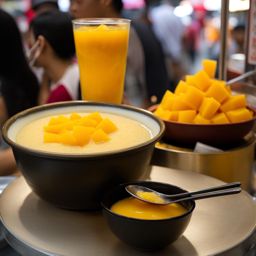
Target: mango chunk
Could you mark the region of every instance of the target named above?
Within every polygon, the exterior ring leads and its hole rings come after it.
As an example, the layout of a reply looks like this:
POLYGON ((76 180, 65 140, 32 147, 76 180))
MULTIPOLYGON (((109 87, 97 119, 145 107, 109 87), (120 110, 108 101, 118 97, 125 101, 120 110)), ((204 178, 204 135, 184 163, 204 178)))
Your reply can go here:
POLYGON ((55 125, 64 123, 69 121, 70 120, 66 117, 62 115, 59 115, 61 116, 51 118, 48 124, 49 125, 55 125))
POLYGON ((239 108, 241 109, 237 109, 226 112, 226 114, 231 123, 235 123, 242 122, 249 120, 251 120, 253 116, 252 112, 250 111, 246 108, 239 108))
POLYGON ((174 111, 183 110, 190 110, 192 109, 188 104, 184 98, 184 95, 186 94, 181 93, 183 94, 175 95, 175 97, 173 99, 172 109, 170 109, 174 111))
POLYGON ((74 126, 73 130, 73 134, 76 140, 78 145, 83 146, 89 143, 90 139, 91 139, 91 135, 95 132, 95 128, 91 127, 87 127, 81 126, 77 125, 79 126, 74 126))
POLYGON ((230 96, 228 100, 223 103, 220 108, 222 112, 225 112, 237 109, 246 107, 246 96, 243 94, 239 94, 241 95, 236 95, 230 96))
POLYGON ((94 120, 98 123, 101 121, 102 121, 103 118, 101 116, 98 112, 94 112, 90 114, 86 117, 94 120))
POLYGON ((220 106, 220 103, 213 98, 211 97, 212 98, 205 97, 200 107, 199 112, 201 115, 203 117, 207 119, 211 119, 215 114, 218 110, 220 106))
POLYGON ((208 75, 204 70, 202 70, 198 72, 194 75, 194 77, 193 81, 196 83, 193 85, 202 91, 206 91, 209 88, 211 84, 211 80, 208 75))
POLYGON ((170 111, 169 121, 176 121, 174 122, 178 121, 179 111, 170 111))
POLYGON ((171 110, 172 108, 173 100, 172 102, 174 95, 171 91, 167 90, 164 95, 162 100, 160 104, 161 107, 166 110, 171 110))
POLYGON ((220 103, 221 103, 228 99, 230 95, 226 89, 225 86, 225 82, 223 81, 214 81, 207 91, 206 90, 205 96, 210 97, 212 97, 220 103))
POLYGON ((70 116, 70 120, 76 120, 81 119, 81 115, 80 115, 76 113, 72 113, 70 116))
POLYGON ((196 82, 196 80, 194 76, 195 75, 186 75, 185 77, 185 81, 187 84, 195 86, 196 82))
POLYGON ((185 92, 182 98, 187 104, 191 108, 197 110, 198 110, 204 98, 204 96, 203 92, 195 87, 191 86, 190 85, 187 89, 186 94, 185 92))
POLYGON ((95 120, 88 117, 89 116, 85 116, 81 118, 76 121, 76 124, 79 125, 91 127, 96 127, 98 125, 98 121, 95 120))
POLYGON ((211 123, 216 124, 225 124, 230 123, 230 122, 225 114, 226 113, 220 113, 216 114, 216 115, 212 117, 211 122, 211 123))
POLYGON ((45 132, 44 135, 44 142, 47 143, 59 143, 60 141, 59 135, 57 134, 45 132))
POLYGON ((97 128, 101 129, 106 133, 108 134, 113 132, 117 130, 117 128, 115 124, 108 118, 106 118, 102 120, 97 127, 97 128))
POLYGON ((193 121, 193 123, 198 124, 210 124, 211 123, 210 120, 207 119, 203 117, 199 114, 197 114, 193 121))
POLYGON ((204 59, 202 62, 203 70, 207 73, 210 78, 214 78, 216 73, 217 61, 208 59, 204 59))
POLYGON ((179 111, 178 120, 178 122, 187 123, 192 123, 196 115, 196 111, 194 110, 182 110, 184 111, 179 111))
POLYGON ((164 120, 169 120, 171 117, 171 111, 163 109, 163 108, 159 106, 155 112, 154 113, 155 115, 164 120))
POLYGON ((77 141, 73 133, 74 132, 66 131, 60 134, 59 135, 60 141, 62 144, 71 145, 77 145, 77 141))
POLYGON ((66 130, 69 126, 70 128, 70 123, 68 122, 64 123, 62 123, 51 125, 45 126, 44 129, 46 132, 57 133, 61 133, 59 132, 66 130))
POLYGON ((102 143, 108 141, 110 139, 108 135, 101 129, 96 130, 93 134, 92 137, 92 138, 95 143, 102 143))
POLYGON ((185 93, 188 89, 190 87, 187 83, 182 80, 180 80, 180 81, 176 87, 174 93, 177 95, 181 93, 185 93))

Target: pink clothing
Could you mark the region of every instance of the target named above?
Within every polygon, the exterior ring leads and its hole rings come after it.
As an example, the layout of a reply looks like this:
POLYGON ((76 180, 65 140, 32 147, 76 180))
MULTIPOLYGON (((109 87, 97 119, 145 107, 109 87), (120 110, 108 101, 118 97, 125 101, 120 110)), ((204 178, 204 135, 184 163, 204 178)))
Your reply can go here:
POLYGON ((64 101, 77 100, 79 96, 79 71, 77 63, 74 63, 68 67, 65 73, 61 79, 56 83, 51 85, 50 92, 49 96, 47 100, 47 103, 51 103, 55 102, 64 101))

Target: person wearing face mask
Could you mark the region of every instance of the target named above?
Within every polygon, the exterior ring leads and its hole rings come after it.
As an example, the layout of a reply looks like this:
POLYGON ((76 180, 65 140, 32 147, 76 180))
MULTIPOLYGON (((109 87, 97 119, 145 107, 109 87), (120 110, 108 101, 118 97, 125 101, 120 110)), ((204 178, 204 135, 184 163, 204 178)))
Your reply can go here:
MULTIPOLYGON (((37 105, 37 102, 39 87, 37 79, 29 66, 24 51, 20 32, 14 19, 6 12, 0 9, 0 31, 1 35, 0 46, 0 88, 0 128, 6 120, 18 112, 37 105)), ((0 175, 6 175, 14 173, 17 170, 16 163, 13 156, 12 150, 4 144, 3 140, 0 137, 0 175)))
MULTIPOLYGON (((155 103, 160 101, 164 93, 168 87, 168 79, 164 59, 160 59, 162 54, 160 46, 149 27, 145 24, 136 24, 132 21, 130 31, 125 82, 125 95, 126 103, 140 107, 146 108, 151 104, 153 99, 155 103)), ((72 16, 77 19, 80 18, 121 18, 121 14, 123 6, 122 0, 71 0, 70 11, 72 16)))
POLYGON ((29 35, 29 43, 31 47, 30 62, 36 67, 41 67, 44 71, 39 98, 39 104, 49 103, 63 101, 75 100, 79 98, 79 75, 78 66, 74 59, 75 51, 72 23, 70 17, 65 13, 57 11, 45 12, 37 16, 31 21, 29 35))

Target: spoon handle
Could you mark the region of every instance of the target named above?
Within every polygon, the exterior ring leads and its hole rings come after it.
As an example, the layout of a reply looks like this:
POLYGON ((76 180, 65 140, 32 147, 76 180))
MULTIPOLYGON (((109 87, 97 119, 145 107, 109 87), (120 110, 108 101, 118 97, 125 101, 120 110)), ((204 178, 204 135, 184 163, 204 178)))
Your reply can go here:
POLYGON ((181 193, 173 195, 168 195, 168 198, 173 199, 177 199, 186 196, 191 196, 199 194, 204 193, 210 192, 217 191, 225 189, 232 188, 240 187, 241 185, 241 183, 239 182, 231 182, 233 183, 229 183, 219 186, 205 189, 196 191, 194 192, 189 192, 181 193))
POLYGON ((186 196, 182 198, 174 199, 175 200, 170 199, 170 203, 175 203, 188 200, 195 200, 207 198, 220 196, 234 194, 239 193, 241 192, 241 188, 228 188, 230 189, 218 190, 219 191, 205 192, 203 193, 190 196, 186 196))

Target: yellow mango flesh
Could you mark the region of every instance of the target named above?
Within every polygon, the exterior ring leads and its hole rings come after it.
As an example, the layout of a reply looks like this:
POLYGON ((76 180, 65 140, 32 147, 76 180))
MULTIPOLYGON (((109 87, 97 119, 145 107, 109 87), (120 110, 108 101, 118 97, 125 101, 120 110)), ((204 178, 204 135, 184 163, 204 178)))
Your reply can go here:
POLYGON ((162 100, 160 104, 161 107, 166 110, 170 110, 172 107, 172 100, 174 96, 174 94, 168 90, 167 90, 164 95, 162 100))
POLYGON ((234 110, 233 110, 226 112, 226 114, 231 123, 237 123, 246 121, 251 120, 253 116, 251 111, 250 111, 246 108, 242 108, 234 110))
POLYGON ((176 87, 174 93, 177 95, 181 93, 185 93, 190 87, 187 83, 182 80, 181 80, 176 87))
POLYGON ((236 95, 232 96, 226 101, 222 104, 220 108, 221 108, 222 112, 225 112, 233 110, 240 108, 245 108, 246 106, 246 99, 245 95, 241 94, 242 95, 236 95))
POLYGON ((170 109, 174 111, 183 110, 187 110, 191 109, 191 108, 188 103, 189 102, 186 102, 184 98, 183 99, 184 95, 185 94, 181 94, 179 95, 175 95, 175 97, 173 99, 172 109, 170 109))
POLYGON ((107 135, 114 132, 119 128, 108 118, 103 119, 101 115, 97 112, 87 115, 86 116, 82 116, 76 113, 72 113, 69 118, 64 116, 52 117, 48 123, 48 125, 44 127, 44 143, 60 143, 68 145, 77 146, 83 146, 93 141, 96 143, 102 143, 107 141, 111 138, 107 135))
POLYGON ((193 123, 198 124, 210 124, 211 123, 210 120, 207 119, 203 117, 199 114, 197 114, 193 121, 193 123))
POLYGON ((108 134, 113 132, 117 130, 117 127, 110 119, 106 118, 102 120, 97 127, 97 128, 102 129, 105 133, 109 133, 108 134))
POLYGON ((207 73, 210 78, 214 78, 216 73, 217 61, 208 59, 204 59, 202 62, 203 70, 207 73))
POLYGON ((206 91, 210 86, 211 85, 211 81, 209 77, 205 71, 203 70, 202 70, 198 72, 194 75, 195 87, 196 87, 202 91, 206 91))
POLYGON ((194 110, 182 110, 184 111, 179 111, 178 120, 178 122, 185 123, 192 123, 196 115, 196 111, 194 110))
MULTIPOLYGON (((216 70, 216 62, 209 60, 203 60, 203 70, 200 71, 193 75, 187 75, 184 82, 182 79, 178 84, 174 92, 167 91, 157 109, 154 113, 159 117, 166 120, 177 122, 185 122, 201 124, 222 124, 231 122, 226 115, 226 112, 242 108, 246 108, 246 98, 244 94, 232 95, 230 86, 227 86, 225 81, 214 79, 214 74, 216 70), (195 110, 197 114, 192 122, 186 115, 182 114, 179 112, 195 110)), ((253 118, 253 113, 252 113, 251 118, 253 118)))
POLYGON ((207 119, 211 119, 215 114, 218 110, 220 106, 220 103, 213 98, 204 98, 204 99, 201 106, 199 110, 199 112, 201 115, 203 117, 207 119))
POLYGON ((102 143, 106 142, 110 139, 109 136, 101 129, 99 129, 95 131, 92 136, 92 140, 96 143, 102 143))
POLYGON ((198 89, 194 87, 190 86, 184 94, 182 98, 187 104, 188 105, 193 109, 198 110, 204 98, 204 94, 198 89))
POLYGON ((229 120, 225 114, 226 113, 220 113, 216 114, 216 115, 212 117, 211 122, 211 123, 216 124, 225 124, 230 123, 229 120))
POLYGON ((230 95, 226 89, 225 86, 225 82, 223 81, 215 81, 217 82, 213 82, 213 83, 207 91, 206 90, 205 96, 208 97, 212 97, 220 103, 221 103, 228 99, 230 95))

